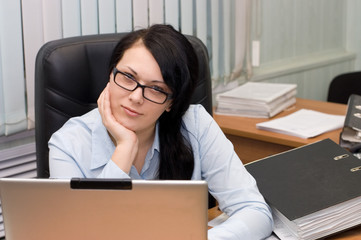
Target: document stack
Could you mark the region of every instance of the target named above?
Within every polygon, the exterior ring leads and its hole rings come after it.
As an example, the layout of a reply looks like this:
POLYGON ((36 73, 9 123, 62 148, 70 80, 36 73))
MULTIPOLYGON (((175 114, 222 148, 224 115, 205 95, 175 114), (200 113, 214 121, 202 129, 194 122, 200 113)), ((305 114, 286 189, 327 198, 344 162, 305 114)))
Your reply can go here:
POLYGON ((338 115, 328 114, 312 110, 306 109, 301 109, 297 111, 286 116, 255 124, 258 129, 259 129, 285 134, 298 137, 305 139, 315 137, 326 132, 332 131, 337 129, 342 128, 345 120, 345 115, 338 115))
POLYGON ((329 139, 325 139, 314 143, 297 148, 250 163, 245 166, 256 180, 260 191, 272 209, 275 224, 274 233, 281 239, 292 239, 314 240, 354 227, 361 224, 361 161, 336 143, 329 139))
POLYGON ((216 99, 217 103, 216 113, 228 115, 233 115, 245 117, 262 118, 269 118, 274 116, 295 103, 296 90, 297 84, 276 83, 254 82, 248 82, 234 89, 217 95, 216 99))

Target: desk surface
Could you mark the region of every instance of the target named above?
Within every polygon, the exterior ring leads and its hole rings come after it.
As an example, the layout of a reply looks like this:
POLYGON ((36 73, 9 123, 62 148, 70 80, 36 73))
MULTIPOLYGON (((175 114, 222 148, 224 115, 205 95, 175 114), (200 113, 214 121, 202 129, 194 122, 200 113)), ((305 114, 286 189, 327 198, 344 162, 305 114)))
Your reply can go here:
POLYGON ((329 138, 339 144, 339 135, 342 129, 340 129, 325 133, 317 137, 306 139, 268 131, 256 129, 256 123, 262 122, 281 117, 283 117, 300 109, 309 109, 322 112, 324 113, 340 115, 346 115, 347 109, 347 105, 306 99, 297 98, 296 104, 285 110, 271 119, 259 118, 252 118, 222 115, 214 113, 214 118, 223 131, 224 133, 246 138, 268 142, 293 147, 297 147, 324 139, 329 138))
MULTIPOLYGON (((325 238, 325 240, 360 240, 361 238, 361 226, 359 226, 349 230, 333 235, 329 237, 325 238)), ((215 207, 208 210, 208 219, 209 221, 220 215, 222 212, 217 208, 219 207, 215 207)))

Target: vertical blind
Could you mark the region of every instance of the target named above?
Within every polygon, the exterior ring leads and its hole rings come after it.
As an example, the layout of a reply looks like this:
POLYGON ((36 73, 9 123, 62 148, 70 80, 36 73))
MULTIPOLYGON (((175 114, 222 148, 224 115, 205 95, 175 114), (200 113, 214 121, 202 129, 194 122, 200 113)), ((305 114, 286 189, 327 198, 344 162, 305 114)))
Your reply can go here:
POLYGON ((239 77, 248 65, 244 63, 249 33, 249 16, 246 14, 251 12, 251 0, 107 0, 0 0, 0 135, 8 135, 26 129, 34 128, 34 81, 35 57, 40 47, 45 43, 52 40, 73 36, 119 32, 126 32, 136 29, 146 27, 155 23, 165 23, 170 24, 185 34, 197 36, 207 47, 209 51, 213 83, 213 87, 221 87, 239 77))
POLYGON ((20 1, 2 0, 0 3, 0 97, 0 135, 8 135, 21 130, 26 129, 27 125, 25 89, 24 78, 24 63, 23 56, 22 33, 22 27, 20 7, 20 1))

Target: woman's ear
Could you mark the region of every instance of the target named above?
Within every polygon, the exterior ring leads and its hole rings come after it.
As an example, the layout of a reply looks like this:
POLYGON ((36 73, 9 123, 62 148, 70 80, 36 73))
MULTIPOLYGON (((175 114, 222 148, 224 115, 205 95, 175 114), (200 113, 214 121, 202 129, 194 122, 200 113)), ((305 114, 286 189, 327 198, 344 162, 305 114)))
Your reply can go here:
POLYGON ((171 100, 168 104, 167 102, 167 106, 165 110, 166 112, 170 112, 172 106, 172 102, 171 100))

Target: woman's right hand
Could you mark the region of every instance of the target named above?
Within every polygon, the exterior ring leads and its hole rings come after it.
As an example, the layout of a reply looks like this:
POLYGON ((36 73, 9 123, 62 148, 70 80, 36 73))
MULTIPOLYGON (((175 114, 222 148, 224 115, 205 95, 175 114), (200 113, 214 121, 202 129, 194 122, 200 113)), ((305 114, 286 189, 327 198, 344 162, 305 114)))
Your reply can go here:
POLYGON ((125 127, 117 121, 111 111, 110 103, 109 82, 100 95, 97 102, 100 115, 101 115, 102 121, 108 132, 112 140, 116 147, 116 149, 112 156, 112 160, 125 172, 129 173, 131 167, 138 151, 138 140, 137 136, 135 132, 125 127))

